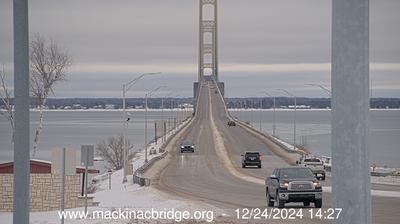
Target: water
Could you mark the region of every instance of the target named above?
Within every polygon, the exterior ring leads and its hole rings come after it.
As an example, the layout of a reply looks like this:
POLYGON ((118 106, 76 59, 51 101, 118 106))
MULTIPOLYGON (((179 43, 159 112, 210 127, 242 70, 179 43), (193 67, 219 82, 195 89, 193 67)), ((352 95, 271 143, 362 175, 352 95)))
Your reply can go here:
MULTIPOLYGON (((371 113, 371 121, 370 154, 371 164, 375 163, 380 166, 396 167, 400 167, 400 110, 373 110, 371 113)), ((302 144, 314 154, 329 156, 331 155, 330 148, 331 139, 330 138, 330 111, 324 110, 297 110, 296 144, 302 144)), ((255 129, 260 129, 261 122, 261 129, 265 132, 272 133, 273 121, 273 111, 269 110, 263 111, 254 111, 231 111, 232 115, 237 117, 243 121, 249 121, 255 129)), ((288 142, 293 143, 293 111, 285 110, 276 110, 276 135, 288 142)))
MULTIPOLYGON (((37 158, 51 161, 51 149, 57 147, 66 147, 78 149, 84 144, 95 144, 105 139, 122 133, 122 112, 116 111, 50 111, 45 113, 45 125, 41 138, 37 158)), ((373 110, 371 114, 371 162, 381 166, 400 167, 400 110, 373 110)), ((330 156, 330 111, 297 111, 297 142, 303 144, 311 151, 316 154, 330 156)), ((232 111, 233 115, 244 121, 250 121, 255 128, 259 129, 260 120, 262 130, 272 133, 272 111, 232 111)), ((144 146, 144 111, 131 112, 131 119, 128 130, 128 138, 138 150, 144 146)), ((4 117, 0 116, 0 162, 8 161, 13 159, 13 154, 11 142, 11 130, 7 121, 4 117)), ((277 123, 276 134, 288 142, 293 142, 293 111, 276 111, 276 117, 277 123)), ((161 119, 161 111, 150 111, 148 115, 148 140, 151 141, 154 137, 154 120, 161 119)), ((37 112, 31 112, 32 123, 31 140, 33 139, 33 129, 37 124, 37 112)), ((164 110, 164 118, 176 116, 177 111, 164 110)))
MULTIPOLYGON (((80 146, 86 144, 90 144, 94 145, 110 137, 119 135, 123 133, 122 118, 122 112, 118 111, 47 111, 44 116, 44 128, 40 139, 38 152, 36 159, 51 160, 51 149, 65 147, 80 150, 80 146)), ((143 148, 144 142, 144 111, 131 111, 129 117, 131 118, 128 128, 128 138, 134 146, 136 150, 143 148)), ((13 153, 11 141, 11 129, 8 122, 5 117, 0 116, 0 162, 13 160, 13 153)), ((148 142, 154 139, 155 132, 154 123, 155 120, 161 120, 163 115, 165 120, 171 119, 171 128, 173 125, 173 119, 177 114, 181 117, 184 115, 185 111, 176 111, 164 110, 164 112, 158 111, 148 111, 148 142)), ((34 135, 34 128, 37 126, 38 112, 31 112, 31 142, 33 141, 34 135)), ((77 151, 77 161, 79 161, 80 153, 81 152, 77 151)), ((187 111, 186 113, 188 116, 191 112, 187 111)))

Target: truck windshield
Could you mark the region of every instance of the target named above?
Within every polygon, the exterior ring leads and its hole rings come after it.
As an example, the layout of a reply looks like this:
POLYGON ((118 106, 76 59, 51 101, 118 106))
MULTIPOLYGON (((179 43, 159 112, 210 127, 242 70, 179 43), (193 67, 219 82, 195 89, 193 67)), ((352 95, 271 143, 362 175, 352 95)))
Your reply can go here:
POLYGON ((314 176, 311 170, 307 168, 289 168, 285 169, 281 169, 280 172, 280 178, 286 179, 303 178, 313 178, 314 176))

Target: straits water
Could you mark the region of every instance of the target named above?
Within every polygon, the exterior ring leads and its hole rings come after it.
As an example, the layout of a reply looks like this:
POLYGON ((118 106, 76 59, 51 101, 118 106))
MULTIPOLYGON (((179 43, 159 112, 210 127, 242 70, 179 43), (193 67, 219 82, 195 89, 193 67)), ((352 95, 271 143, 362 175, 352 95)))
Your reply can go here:
MULTIPOLYGON (((370 114, 371 115, 370 126, 370 158, 371 164, 375 164, 381 166, 395 167, 396 168, 400 167, 400 110, 372 110, 370 114)), ((302 144, 313 153, 317 155, 331 156, 331 142, 330 135, 331 124, 330 126, 331 112, 328 110, 298 110, 296 122, 296 144, 302 144)), ((272 134, 273 120, 273 110, 267 110, 262 111, 258 110, 251 110, 249 111, 231 111, 232 115, 237 117, 241 120, 249 123, 255 128, 259 130, 261 125, 261 131, 272 134)), ((294 130, 293 125, 293 110, 276 110, 276 135, 287 142, 292 143, 294 138, 293 134, 294 130)))
MULTIPOLYGON (((95 144, 105 139, 122 133, 122 112, 118 111, 46 111, 45 116, 45 122, 39 145, 37 159, 51 160, 51 148, 64 147, 78 149, 85 144, 95 144)), ((375 163, 380 166, 400 167, 400 110, 372 110, 371 115, 371 154, 371 164, 375 163)), ((297 127, 296 142, 302 144, 312 152, 318 155, 330 156, 330 111, 324 110, 299 110, 297 114, 297 127)), ((244 121, 250 122, 254 128, 259 129, 268 133, 272 133, 272 122, 273 112, 269 110, 236 111, 232 110, 231 114, 244 121)), ((144 111, 131 111, 129 116, 131 120, 128 128, 128 137, 137 150, 144 146, 144 111)), ((281 138, 291 143, 293 139, 293 111, 287 110, 278 110, 276 114, 276 134, 281 138)), ((13 154, 11 142, 11 130, 7 121, 4 117, 0 116, 0 162, 13 160, 13 154)), ((179 113, 180 118, 184 112, 165 110, 163 114, 159 111, 149 111, 148 116, 148 142, 154 138, 154 120, 160 120, 162 116, 166 119, 174 117, 179 113)), ((31 141, 33 137, 33 129, 37 124, 38 112, 31 112, 31 141)), ((191 114, 188 110, 187 115, 191 114)))

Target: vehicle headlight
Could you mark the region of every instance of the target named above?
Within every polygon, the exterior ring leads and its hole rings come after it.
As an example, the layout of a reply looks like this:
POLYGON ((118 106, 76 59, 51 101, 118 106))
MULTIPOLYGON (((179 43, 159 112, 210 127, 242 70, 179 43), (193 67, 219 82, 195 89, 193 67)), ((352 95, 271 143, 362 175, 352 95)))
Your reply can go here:
POLYGON ((185 148, 183 147, 185 146, 181 146, 181 149, 185 148))
POLYGON ((191 148, 194 148, 194 146, 191 146, 191 148))
POLYGON ((289 184, 288 182, 282 182, 281 184, 280 182, 280 187, 283 188, 288 188, 289 184))
POLYGON ((315 188, 320 188, 321 186, 320 182, 318 181, 314 181, 313 184, 315 188))

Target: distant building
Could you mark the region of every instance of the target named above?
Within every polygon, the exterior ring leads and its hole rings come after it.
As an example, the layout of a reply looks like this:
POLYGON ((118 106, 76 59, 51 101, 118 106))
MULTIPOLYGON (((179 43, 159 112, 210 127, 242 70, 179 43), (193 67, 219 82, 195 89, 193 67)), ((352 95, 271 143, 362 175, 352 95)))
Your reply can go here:
POLYGON ((113 104, 106 104, 104 108, 107 109, 115 109, 115 105, 113 104))
MULTIPOLYGON (((296 108, 299 109, 311 109, 311 107, 306 105, 297 105, 296 108)), ((294 105, 290 105, 286 108, 293 109, 296 107, 294 105)))
POLYGON ((97 109, 104 109, 104 106, 102 105, 96 105, 92 108, 97 109))

